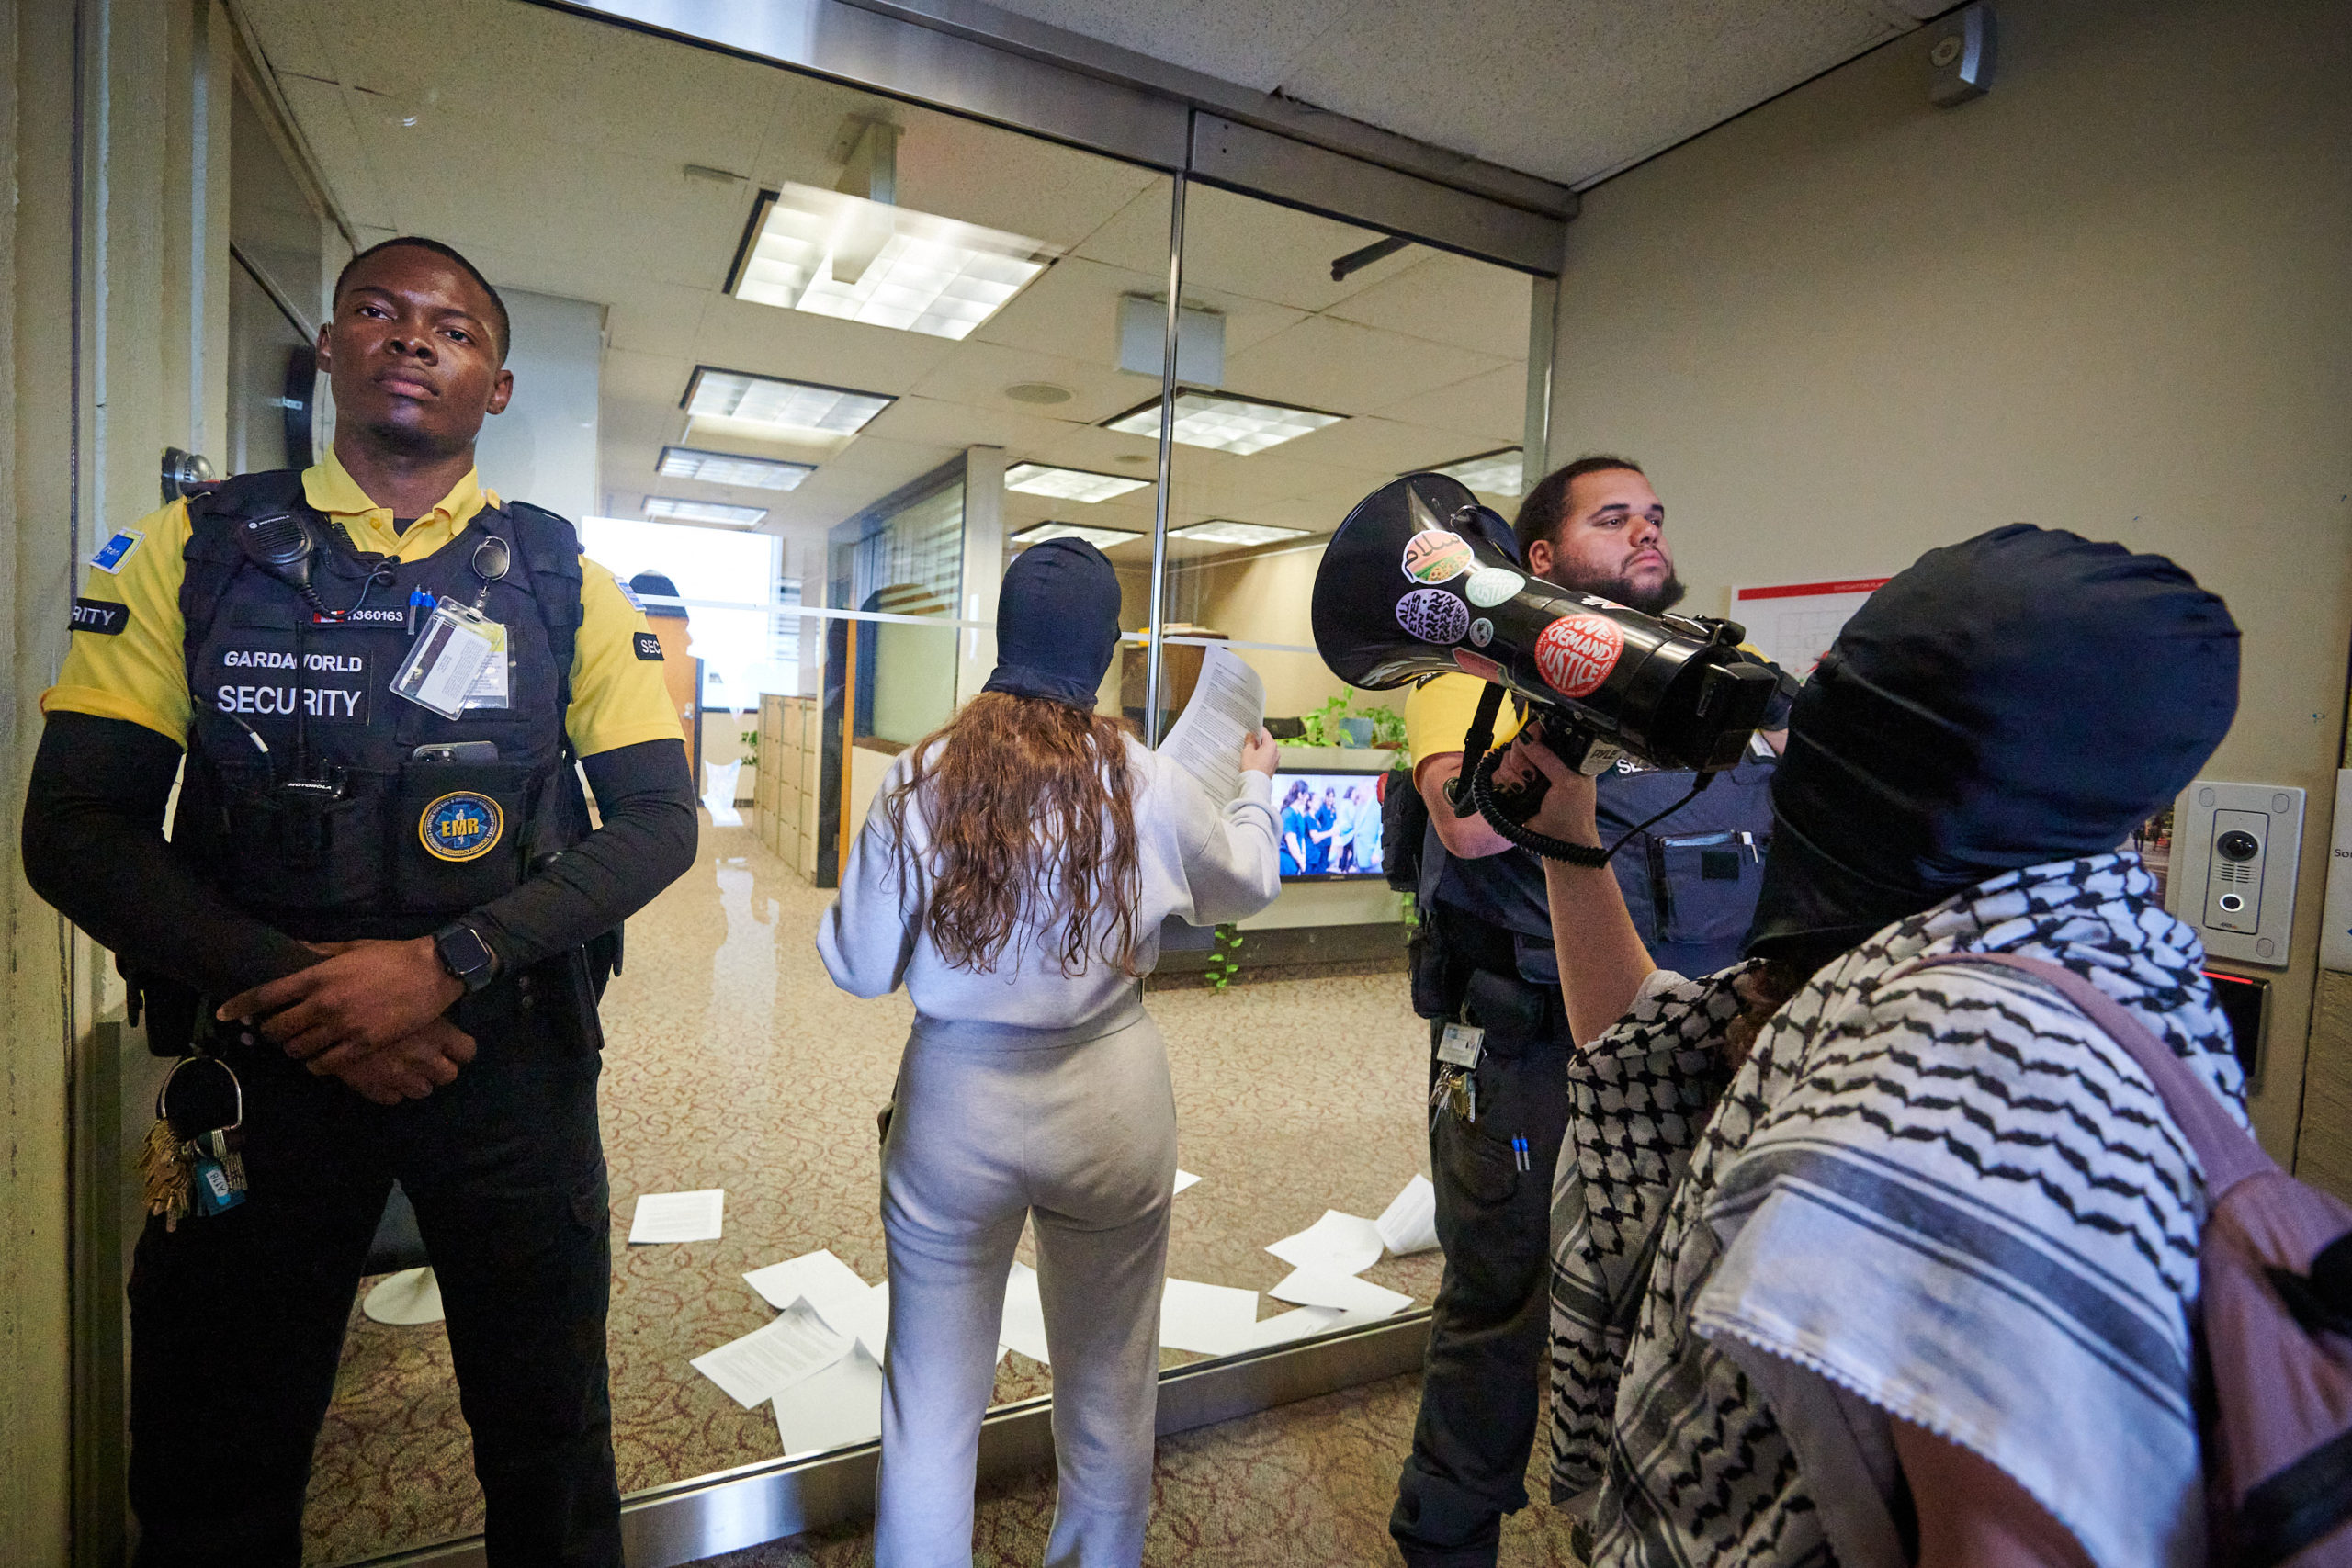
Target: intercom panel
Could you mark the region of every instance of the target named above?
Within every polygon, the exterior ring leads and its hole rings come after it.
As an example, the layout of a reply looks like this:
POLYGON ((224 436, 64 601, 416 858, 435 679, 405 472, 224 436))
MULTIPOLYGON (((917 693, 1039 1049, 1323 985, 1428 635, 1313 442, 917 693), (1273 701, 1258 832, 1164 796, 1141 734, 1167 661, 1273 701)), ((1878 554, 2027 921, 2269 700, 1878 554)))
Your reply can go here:
POLYGON ((2304 800, 2301 788, 2199 780, 2192 783, 2177 802, 2167 903, 2172 912, 2197 927, 2208 953, 2216 958, 2281 968, 2288 964, 2304 800))

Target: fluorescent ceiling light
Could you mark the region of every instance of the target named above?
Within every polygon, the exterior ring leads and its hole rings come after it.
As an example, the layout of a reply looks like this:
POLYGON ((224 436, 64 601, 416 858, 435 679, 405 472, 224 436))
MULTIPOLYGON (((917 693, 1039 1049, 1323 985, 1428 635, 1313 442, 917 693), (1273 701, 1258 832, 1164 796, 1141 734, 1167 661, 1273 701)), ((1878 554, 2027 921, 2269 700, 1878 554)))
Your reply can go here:
POLYGON ((1064 522, 1046 522, 1012 536, 1012 543, 1026 547, 1059 538, 1074 538, 1103 549, 1141 538, 1141 534, 1126 531, 1083 526, 1064 522))
POLYGON ((1522 450, 1517 446, 1460 459, 1430 470, 1455 479, 1475 491, 1509 496, 1521 495, 1524 484, 1522 450))
MULTIPOLYGON (((1346 416, 1186 388, 1177 393, 1173 438, 1178 443, 1248 456, 1342 421, 1346 416)), ((1157 398, 1103 423, 1105 429, 1158 438, 1160 425, 1160 401, 1157 398)))
POLYGON ((1307 536, 1309 530, 1226 520, 1212 520, 1170 530, 1169 537, 1196 542, 1246 546, 1255 546, 1307 536))
POLYGON ((642 510, 647 517, 741 527, 755 526, 768 516, 767 509, 666 497, 648 497, 642 510))
POLYGON ((1148 487, 1151 481, 1021 461, 1010 467, 1005 473, 1006 488, 1028 493, 1090 503, 1103 502, 1148 487))
POLYGON ((891 396, 697 366, 681 404, 691 418, 723 418, 786 430, 842 435, 854 434, 897 400, 891 396))
POLYGON ((789 183, 763 194, 755 207, 728 290, 743 300, 957 340, 967 337, 1062 254, 1041 241, 832 191, 789 183))
POLYGON ((816 469, 813 465, 707 451, 675 446, 663 446, 657 469, 664 477, 697 479, 703 482, 783 491, 795 489, 816 469))

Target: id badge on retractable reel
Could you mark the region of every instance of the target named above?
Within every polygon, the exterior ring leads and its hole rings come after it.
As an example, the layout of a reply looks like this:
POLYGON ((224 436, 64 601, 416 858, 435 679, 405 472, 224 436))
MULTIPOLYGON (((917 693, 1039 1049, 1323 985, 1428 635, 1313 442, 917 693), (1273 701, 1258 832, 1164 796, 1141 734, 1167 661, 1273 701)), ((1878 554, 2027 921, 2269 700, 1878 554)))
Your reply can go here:
POLYGON ((507 627, 462 604, 446 598, 435 606, 391 682, 393 694, 453 720, 469 707, 503 707, 507 705, 506 653, 507 627))

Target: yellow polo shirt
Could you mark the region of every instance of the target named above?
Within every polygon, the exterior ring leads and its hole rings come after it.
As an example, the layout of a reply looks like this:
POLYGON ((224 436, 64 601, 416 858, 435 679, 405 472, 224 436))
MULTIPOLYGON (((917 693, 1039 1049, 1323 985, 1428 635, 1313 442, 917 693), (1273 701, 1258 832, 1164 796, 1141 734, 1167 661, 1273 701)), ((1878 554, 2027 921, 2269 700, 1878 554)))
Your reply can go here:
MULTIPOLYGON (((57 683, 42 694, 42 712, 66 711, 136 722, 185 746, 192 715, 184 655, 185 628, 178 604, 191 528, 186 501, 175 501, 132 525, 140 538, 112 570, 86 568, 82 583, 82 598, 127 607, 127 622, 117 634, 75 629, 57 683)), ((639 659, 635 637, 651 629, 608 570, 583 558, 582 619, 575 642, 567 731, 578 754, 585 756, 650 740, 683 739, 678 716, 672 710, 658 661, 639 659)), ((301 477, 307 502, 319 512, 344 525, 356 548, 412 562, 428 557, 453 540, 485 505, 499 503, 471 470, 428 513, 397 532, 390 509, 376 505, 330 451, 301 477)))
MULTIPOLYGON (((1408 695, 1405 713, 1408 743, 1414 770, 1431 756, 1464 752, 1466 734, 1487 682, 1466 673, 1440 675, 1414 688, 1408 695)), ((1520 703, 1507 692, 1495 721, 1494 747, 1499 748, 1514 738, 1525 721, 1520 703)))

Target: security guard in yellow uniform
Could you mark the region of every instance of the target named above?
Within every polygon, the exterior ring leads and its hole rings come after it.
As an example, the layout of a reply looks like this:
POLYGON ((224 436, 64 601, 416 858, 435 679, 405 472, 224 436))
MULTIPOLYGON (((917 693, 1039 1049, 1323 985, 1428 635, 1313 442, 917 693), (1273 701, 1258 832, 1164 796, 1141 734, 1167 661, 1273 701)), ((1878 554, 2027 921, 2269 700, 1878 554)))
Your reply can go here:
POLYGON ((694 862, 696 818, 682 737, 663 688, 659 642, 608 571, 583 559, 564 520, 482 490, 473 468, 475 435, 512 396, 504 306, 470 263, 437 243, 402 237, 362 254, 344 270, 318 349, 339 413, 334 449, 307 471, 242 476, 113 535, 91 560, 28 797, 22 858, 34 887, 120 959, 159 1052, 186 1055, 166 1089, 168 1119, 148 1149, 152 1219, 132 1272, 131 1488, 142 1565, 300 1563, 303 1496, 360 1266, 395 1178, 411 1197, 440 1282, 495 1564, 620 1564, 606 1362, 610 1231, 596 1109, 596 998, 617 960, 617 926, 694 862), (168 842, 162 816, 185 750, 186 768, 168 842), (577 771, 594 791, 602 823, 591 832, 577 771))
MULTIPOLYGON (((1465 1071, 1468 1082, 1430 1125, 1430 1157, 1444 1271, 1432 1318, 1412 1451, 1403 1465, 1390 1531, 1409 1568, 1493 1568, 1503 1515, 1522 1508, 1547 1337, 1551 1176, 1570 1118, 1569 1051, 1542 861, 1501 838, 1479 817, 1457 818, 1444 789, 1458 774, 1485 682, 1467 675, 1440 675, 1412 691, 1405 713, 1417 797, 1426 818, 1398 849, 1419 851, 1413 1001, 1431 1028, 1431 1076, 1465 1071), (1453 1056, 1440 1055, 1448 1024, 1476 1031, 1475 1046, 1457 1030, 1453 1056)), ((1598 779, 1601 843, 1625 842, 1611 863, 1631 914, 1660 965, 1702 975, 1735 961, 1755 909, 1772 820, 1768 792, 1775 754, 1763 744, 1687 801, 1696 776, 1624 761, 1598 779)), ((1514 527, 1520 557, 1535 577, 1658 615, 1680 599, 1659 500, 1640 468, 1621 457, 1593 457, 1567 465, 1528 491, 1514 527)), ((1521 725, 1508 704, 1493 739, 1504 745, 1521 725)), ((1786 689, 1767 725, 1785 726, 1786 689)))

